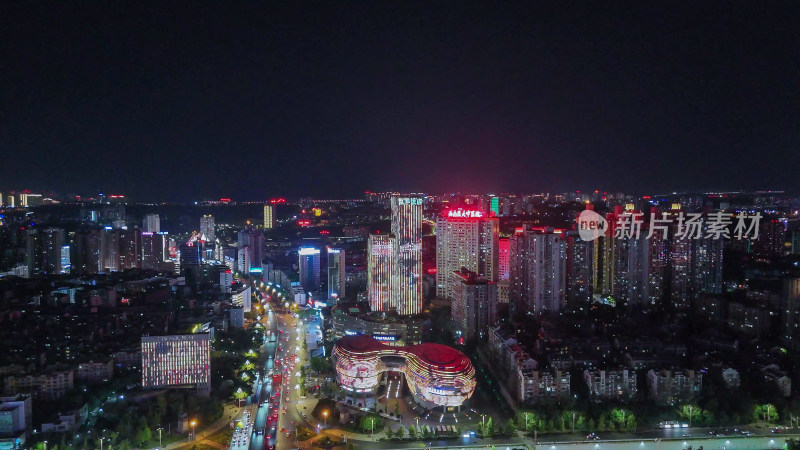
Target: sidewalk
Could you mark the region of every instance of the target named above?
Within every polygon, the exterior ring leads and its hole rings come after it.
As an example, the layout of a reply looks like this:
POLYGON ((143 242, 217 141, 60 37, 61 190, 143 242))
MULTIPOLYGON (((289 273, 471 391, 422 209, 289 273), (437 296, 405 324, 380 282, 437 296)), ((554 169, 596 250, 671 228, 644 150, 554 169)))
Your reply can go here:
POLYGON ((202 443, 214 446, 220 448, 224 448, 215 443, 206 440, 201 436, 207 436, 215 433, 224 427, 229 425, 232 420, 244 411, 245 407, 240 408, 235 406, 225 405, 225 409, 221 418, 204 429, 197 429, 195 434, 200 433, 201 438, 193 441, 190 441, 188 437, 179 441, 174 442, 162 448, 166 449, 175 449, 185 447, 202 442, 202 443))

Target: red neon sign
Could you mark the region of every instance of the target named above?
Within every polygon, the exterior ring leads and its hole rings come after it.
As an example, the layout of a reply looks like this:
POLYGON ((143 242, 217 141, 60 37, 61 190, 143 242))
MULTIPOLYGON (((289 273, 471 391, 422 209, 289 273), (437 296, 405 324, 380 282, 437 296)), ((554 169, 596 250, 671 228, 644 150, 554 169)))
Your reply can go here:
POLYGON ((310 221, 308 220, 299 220, 298 223, 298 225, 303 226, 308 226, 310 225, 310 221))
POLYGON ((429 268, 428 270, 427 268, 427 273, 430 274, 436 274, 438 269, 436 268, 429 268))
POLYGON ((271 204, 286 203, 286 200, 283 198, 279 198, 277 199, 271 199, 270 202, 271 204))
POLYGON ((476 210, 467 210, 458 208, 460 209, 448 210, 446 212, 446 217, 451 218, 482 218, 486 215, 484 211, 476 210))
POLYGON ((223 202, 229 202, 232 200, 229 198, 220 198, 220 201, 223 202))

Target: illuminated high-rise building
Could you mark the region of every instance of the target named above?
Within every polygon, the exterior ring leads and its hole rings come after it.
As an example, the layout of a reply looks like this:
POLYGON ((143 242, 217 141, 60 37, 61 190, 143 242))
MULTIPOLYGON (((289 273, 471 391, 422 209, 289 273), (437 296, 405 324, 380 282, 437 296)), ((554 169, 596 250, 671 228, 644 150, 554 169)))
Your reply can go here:
POLYGON ((198 334, 159 336, 142 336, 141 341, 142 369, 142 387, 146 389, 173 386, 194 386, 200 391, 207 392, 210 388, 210 336, 207 332, 198 334))
POLYGON ((345 296, 345 249, 327 247, 327 271, 328 293, 328 299, 343 299, 345 296))
POLYGON ((251 227, 248 227, 239 231, 237 236, 238 242, 238 247, 241 248, 246 246, 249 247, 251 265, 248 269, 248 273, 250 268, 256 268, 260 268, 264 258, 265 247, 264 240, 264 236, 261 230, 258 230, 251 227))
POLYGON ((437 219, 436 232, 436 296, 442 298, 454 299, 455 283, 461 282, 453 276, 455 272, 466 269, 491 282, 496 282, 498 278, 498 244, 499 220, 495 217, 489 217, 485 211, 468 209, 451 209, 445 211, 443 215, 437 219))
POLYGON ((60 273, 67 274, 71 273, 71 264, 70 245, 64 245, 61 247, 60 260, 60 273))
POLYGON ((26 261, 28 268, 28 272, 30 276, 43 275, 52 275, 63 273, 62 268, 62 249, 65 243, 65 233, 63 229, 57 228, 46 228, 44 229, 29 229, 27 235, 27 246, 26 261))
POLYGON ((392 235, 378 234, 371 234, 368 241, 367 260, 368 258, 367 286, 368 300, 373 311, 388 311, 391 305, 392 287, 394 256, 394 239, 392 235))
POLYGON ((215 229, 215 218, 211 215, 203 215, 200 219, 200 235, 205 236, 206 242, 216 242, 215 229))
POLYGON ((451 312, 451 317, 461 332, 466 341, 476 337, 483 338, 487 337, 489 327, 497 321, 497 311, 498 295, 497 284, 479 276, 474 272, 463 269, 453 273, 453 288, 451 312))
POLYGON ((566 244, 563 234, 564 230, 549 228, 534 228, 516 233, 510 240, 510 276, 509 305, 512 316, 520 313, 537 314, 544 312, 558 312, 565 306, 566 262, 566 244))
POLYGON ((119 270, 124 270, 128 269, 141 268, 141 229, 126 229, 118 230, 119 234, 119 243, 120 247, 119 252, 119 270))
POLYGON ((201 264, 203 260, 203 242, 198 240, 198 241, 184 243, 180 245, 180 265, 182 268, 188 265, 192 265, 201 264))
POLYGON ((497 216, 499 216, 500 212, 500 201, 499 197, 493 196, 492 195, 490 202, 490 210, 497 216))
POLYGON ((156 233, 160 232, 160 218, 159 214, 146 214, 143 219, 143 232, 149 232, 156 233))
POLYGON ((164 235, 157 233, 146 231, 141 232, 141 241, 142 247, 140 255, 141 257, 141 267, 145 269, 158 269, 160 266, 164 256, 164 235))
POLYGON ((319 287, 321 278, 320 271, 320 249, 309 247, 302 247, 298 250, 299 260, 299 280, 303 289, 307 292, 313 292, 319 287))
POLYGON ((587 302, 591 301, 594 290, 594 274, 595 276, 594 264, 595 260, 594 253, 596 241, 584 241, 575 230, 566 232, 567 248, 567 276, 566 297, 568 302, 578 301, 587 302))
POLYGON ((510 243, 509 238, 500 238, 498 241, 498 281, 509 280, 510 272, 510 243))
POLYGON ((252 266, 251 261, 251 254, 249 245, 244 247, 237 249, 237 267, 238 271, 244 274, 249 274, 250 268, 252 266))
POLYGON ((264 229, 270 229, 274 228, 274 209, 272 205, 265 205, 263 211, 263 225, 264 229))
POLYGON ((38 206, 43 204, 43 198, 41 194, 23 193, 19 194, 20 198, 20 206, 25 207, 38 206))
POLYGON ((80 230, 75 234, 74 241, 74 259, 72 262, 72 273, 81 274, 93 274, 102 271, 102 263, 101 250, 104 234, 103 230, 92 229, 88 230, 80 230))
POLYGON ((422 291, 422 216, 423 210, 422 199, 418 197, 410 197, 392 196, 391 201, 391 229, 394 236, 394 258, 392 284, 393 293, 391 301, 400 315, 420 314, 423 305, 422 291))
POLYGON ((14 195, 8 195, 7 200, 6 206, 11 207, 15 207, 15 199, 14 195))

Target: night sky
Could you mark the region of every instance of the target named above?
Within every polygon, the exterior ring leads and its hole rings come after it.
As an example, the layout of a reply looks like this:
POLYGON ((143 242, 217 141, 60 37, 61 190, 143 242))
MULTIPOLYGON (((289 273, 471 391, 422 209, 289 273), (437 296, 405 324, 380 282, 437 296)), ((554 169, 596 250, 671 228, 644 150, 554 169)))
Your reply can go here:
POLYGON ((0 3, 0 190, 30 188, 67 194, 124 193, 136 200, 261 199, 279 196, 351 197, 367 190, 522 192, 600 189, 631 192, 758 189, 800 190, 800 5, 797 1, 729 2, 482 2, 389 2, 349 1, 257 3, 97 2, 36 2, 0 3))

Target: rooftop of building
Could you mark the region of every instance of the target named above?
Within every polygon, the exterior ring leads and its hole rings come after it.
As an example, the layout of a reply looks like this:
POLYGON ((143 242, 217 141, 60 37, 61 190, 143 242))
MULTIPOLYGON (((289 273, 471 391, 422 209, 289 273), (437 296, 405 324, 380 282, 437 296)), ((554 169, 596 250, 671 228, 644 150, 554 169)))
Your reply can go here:
POLYGON ((385 352, 389 354, 395 354, 401 352, 411 353, 419 358, 421 362, 454 372, 467 371, 471 366, 471 362, 465 354, 453 348, 440 344, 430 343, 401 347, 386 345, 366 335, 345 336, 337 342, 337 346, 351 353, 385 352))

